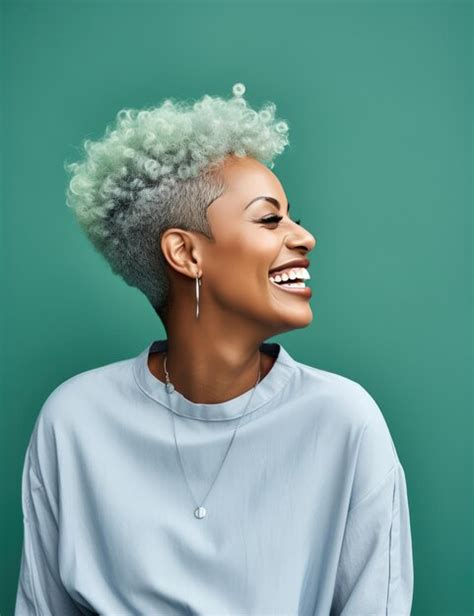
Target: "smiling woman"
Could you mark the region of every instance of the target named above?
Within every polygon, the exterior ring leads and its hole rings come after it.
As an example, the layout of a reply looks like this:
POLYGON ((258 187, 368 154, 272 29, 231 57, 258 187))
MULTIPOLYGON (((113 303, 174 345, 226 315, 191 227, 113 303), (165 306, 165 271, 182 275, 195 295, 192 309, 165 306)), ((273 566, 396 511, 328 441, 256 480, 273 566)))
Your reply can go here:
POLYGON ((385 420, 376 402, 361 385, 343 376, 297 362, 281 344, 266 341, 269 337, 311 324, 309 254, 316 244, 314 235, 289 216, 290 204, 273 167, 273 158, 287 146, 288 123, 276 120, 272 102, 256 113, 243 99, 244 85, 235 83, 230 101, 207 96, 191 105, 166 99, 160 107, 140 111, 122 110, 102 140, 85 143, 86 160, 68 165, 73 174, 66 197, 82 228, 116 273, 145 294, 164 325, 167 337, 152 341, 135 356, 75 375, 57 387, 46 400, 37 419, 25 457, 22 482, 24 539, 15 615, 144 614, 193 614, 333 616, 347 614, 409 615, 412 597, 413 573, 408 503, 404 473, 385 420))
POLYGON ((193 231, 211 240, 214 234, 207 216, 208 206, 226 191, 225 180, 220 172, 223 163, 230 154, 235 158, 249 157, 273 167, 273 158, 283 151, 288 142, 288 124, 275 118, 275 104, 269 103, 258 112, 250 108, 243 96, 246 88, 241 84, 234 84, 232 98, 228 101, 207 95, 192 104, 167 98, 159 107, 140 110, 122 109, 117 115, 115 126, 107 127, 105 137, 95 142, 85 140, 86 157, 83 161, 71 163, 66 166, 72 174, 67 196, 68 205, 73 209, 80 225, 99 252, 104 255, 113 270, 129 284, 138 288, 146 295, 154 308, 162 318, 166 316, 171 282, 168 275, 170 271, 161 249, 160 240, 165 230, 174 227, 193 231))

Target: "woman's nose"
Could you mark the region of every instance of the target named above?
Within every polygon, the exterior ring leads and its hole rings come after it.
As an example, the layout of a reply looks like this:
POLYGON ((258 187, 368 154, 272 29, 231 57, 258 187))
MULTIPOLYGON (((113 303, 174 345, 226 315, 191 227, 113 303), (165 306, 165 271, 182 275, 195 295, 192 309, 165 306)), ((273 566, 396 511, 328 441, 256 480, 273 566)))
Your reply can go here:
POLYGON ((298 245, 304 247, 307 251, 311 251, 315 247, 317 240, 309 231, 297 224, 297 228, 290 241, 291 241, 292 245, 298 245))

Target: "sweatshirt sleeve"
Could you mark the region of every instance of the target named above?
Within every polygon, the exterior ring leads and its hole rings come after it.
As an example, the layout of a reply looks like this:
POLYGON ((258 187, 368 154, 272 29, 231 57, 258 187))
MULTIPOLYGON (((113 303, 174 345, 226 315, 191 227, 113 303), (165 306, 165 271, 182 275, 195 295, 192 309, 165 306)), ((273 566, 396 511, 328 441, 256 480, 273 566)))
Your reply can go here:
POLYGON ((58 509, 50 487, 46 488, 44 480, 40 478, 42 472, 35 469, 34 457, 37 445, 38 423, 28 447, 23 468, 22 483, 23 542, 14 616, 75 616, 82 613, 63 586, 60 578, 58 560, 58 509))
POLYGON ((383 417, 380 411, 364 433, 357 465, 354 487, 358 497, 350 504, 337 572, 335 588, 330 616, 410 616, 412 602, 414 578, 409 510, 405 475, 383 417))

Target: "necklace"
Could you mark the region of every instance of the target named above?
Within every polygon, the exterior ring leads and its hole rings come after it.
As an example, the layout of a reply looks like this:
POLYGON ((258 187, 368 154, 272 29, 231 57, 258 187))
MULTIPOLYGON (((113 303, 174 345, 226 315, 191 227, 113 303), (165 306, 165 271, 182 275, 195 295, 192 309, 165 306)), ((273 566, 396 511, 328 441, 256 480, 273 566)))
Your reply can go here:
MULTIPOLYGON (((171 413, 173 425, 173 432, 176 449, 182 473, 191 496, 196 506, 194 510, 194 516, 198 519, 204 518, 207 514, 207 510, 203 505, 221 471, 233 442, 242 417, 246 414, 257 385, 259 383, 261 376, 261 370, 259 367, 259 373, 257 381, 253 389, 244 412, 240 417, 224 456, 223 460, 213 481, 200 506, 196 500, 189 484, 184 468, 176 437, 175 423, 173 410, 171 413)), ((175 392, 175 388, 169 378, 169 374, 166 366, 167 356, 165 353, 164 358, 164 369, 166 382, 165 386, 169 400, 171 393, 175 392)))

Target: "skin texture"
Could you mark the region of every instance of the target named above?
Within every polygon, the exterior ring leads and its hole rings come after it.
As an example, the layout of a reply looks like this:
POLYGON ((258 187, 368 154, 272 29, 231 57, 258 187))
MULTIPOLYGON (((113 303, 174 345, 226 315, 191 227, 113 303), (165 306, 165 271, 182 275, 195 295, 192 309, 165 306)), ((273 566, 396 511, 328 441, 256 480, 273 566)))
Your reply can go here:
MULTIPOLYGON (((209 206, 207 212, 214 238, 213 242, 200 233, 173 228, 162 235, 161 247, 169 267, 171 285, 169 318, 165 324, 169 345, 167 368, 175 388, 190 401, 208 404, 224 402, 244 393, 255 385, 260 367, 262 380, 271 369, 274 359, 259 351, 260 344, 268 338, 284 332, 309 325, 313 317, 308 298, 279 289, 269 281, 268 271, 293 259, 306 258, 317 242, 314 236, 303 227, 291 220, 287 211, 287 197, 279 180, 269 168, 253 158, 230 155, 224 160, 221 171, 226 183, 225 193, 209 206), (200 315, 196 320, 195 273, 202 274, 200 293, 200 315), (251 200, 260 195, 275 197, 281 204, 282 210, 264 200, 258 200, 245 209, 251 200), (269 218, 273 215, 284 216, 280 222, 262 222, 262 218, 269 218)), ((164 382, 163 353, 149 354, 148 367, 155 377, 164 382)))

